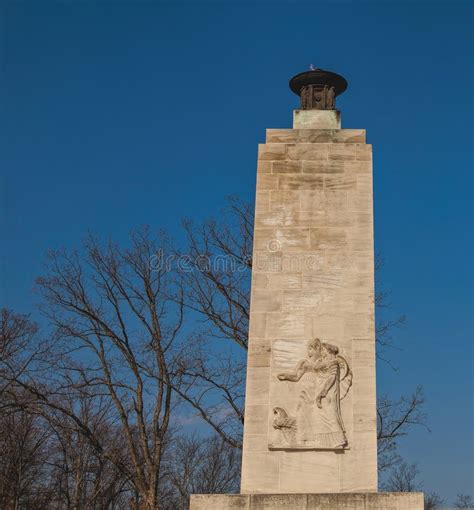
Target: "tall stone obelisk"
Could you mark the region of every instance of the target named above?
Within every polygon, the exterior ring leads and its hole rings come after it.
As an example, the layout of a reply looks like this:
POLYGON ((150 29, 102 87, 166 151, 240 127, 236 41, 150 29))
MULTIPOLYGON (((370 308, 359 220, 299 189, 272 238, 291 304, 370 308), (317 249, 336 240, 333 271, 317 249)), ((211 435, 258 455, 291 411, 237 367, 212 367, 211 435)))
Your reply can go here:
POLYGON ((376 383, 375 364, 373 203, 372 178, 372 147, 366 143, 364 129, 341 129, 339 112, 335 108, 335 98, 347 88, 347 81, 340 75, 317 68, 291 78, 290 89, 301 97, 301 108, 294 112, 293 129, 267 129, 266 144, 259 145, 258 159, 250 323, 242 468, 241 496, 192 496, 192 509, 256 508, 333 509, 342 508, 423 509, 423 494, 399 494, 377 493, 376 383))
POLYGON ((293 130, 267 130, 266 143, 259 146, 257 180, 251 308, 241 492, 256 493, 377 491, 374 300, 374 277, 372 191, 372 147, 366 144, 364 130, 340 129, 340 115, 334 108, 335 97, 347 88, 345 79, 334 73, 317 70, 296 75, 289 86, 301 96, 302 109, 294 112, 293 130), (299 379, 295 372, 297 364, 305 364, 299 379), (327 352, 325 345, 331 345, 333 354, 327 352), (331 385, 324 396, 324 385, 331 385))

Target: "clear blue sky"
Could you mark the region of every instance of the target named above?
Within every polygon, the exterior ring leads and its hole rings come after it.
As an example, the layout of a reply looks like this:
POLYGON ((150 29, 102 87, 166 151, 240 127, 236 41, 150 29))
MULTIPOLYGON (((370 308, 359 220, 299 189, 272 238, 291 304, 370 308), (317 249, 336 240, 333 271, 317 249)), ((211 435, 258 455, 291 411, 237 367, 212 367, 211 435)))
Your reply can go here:
POLYGON ((421 382, 425 387, 431 434, 421 431, 406 439, 402 450, 408 461, 418 461, 426 487, 452 499, 457 492, 472 492, 473 423, 472 194, 472 3, 467 1, 329 2, 239 2, 64 1, 55 3, 44 1, 3 1, 1 8, 1 234, 1 304, 26 313, 32 308, 31 286, 49 248, 77 245, 88 229, 123 241, 131 228, 145 223, 177 232, 180 217, 189 216, 199 219, 216 213, 229 193, 253 200, 257 143, 264 141, 265 128, 289 127, 297 99, 287 88, 288 78, 312 64, 344 74, 350 86, 338 102, 346 128, 366 128, 375 156, 376 248, 386 259, 383 281, 391 290, 395 310, 408 315, 408 325, 397 335, 405 350, 392 354, 400 369, 395 373, 380 366, 379 391, 404 392, 421 382))

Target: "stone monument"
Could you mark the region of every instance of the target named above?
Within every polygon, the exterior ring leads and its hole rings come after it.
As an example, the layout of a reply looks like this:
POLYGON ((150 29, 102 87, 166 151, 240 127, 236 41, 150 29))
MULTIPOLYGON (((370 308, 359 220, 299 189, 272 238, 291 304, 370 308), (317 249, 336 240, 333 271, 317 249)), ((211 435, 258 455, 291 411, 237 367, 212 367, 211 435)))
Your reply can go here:
POLYGON ((267 129, 266 144, 259 145, 257 179, 252 281, 241 490, 239 495, 192 495, 191 510, 260 509, 331 510, 346 509, 423 510, 423 493, 377 493, 377 445, 374 302, 374 278, 372 148, 365 140, 365 131, 361 129, 341 129, 340 114, 335 108, 336 97, 347 89, 347 80, 335 73, 314 68, 291 78, 290 87, 301 99, 301 108, 294 111, 293 129, 267 129))

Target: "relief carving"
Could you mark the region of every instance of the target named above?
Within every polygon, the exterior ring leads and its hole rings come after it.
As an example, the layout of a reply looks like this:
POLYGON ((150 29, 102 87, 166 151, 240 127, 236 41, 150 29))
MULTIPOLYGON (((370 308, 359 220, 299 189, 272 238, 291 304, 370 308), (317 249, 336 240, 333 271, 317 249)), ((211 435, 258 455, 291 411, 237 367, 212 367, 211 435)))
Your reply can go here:
POLYGON ((307 109, 331 110, 335 109, 335 103, 336 91, 334 86, 309 85, 302 88, 300 93, 301 101, 301 109, 307 109))
POLYGON ((274 428, 281 431, 283 438, 287 444, 292 444, 295 442, 297 429, 296 424, 296 419, 288 416, 287 412, 283 408, 279 407, 275 407, 273 410, 275 417, 273 423, 274 428))
POLYGON ((277 433, 277 438, 270 444, 270 448, 323 449, 343 449, 348 446, 345 427, 343 422, 341 410, 341 402, 347 395, 352 384, 352 373, 346 359, 339 354, 338 346, 322 342, 317 338, 310 341, 307 348, 307 356, 298 362, 293 371, 280 373, 277 377, 281 381, 296 383, 298 394, 295 413, 293 417, 282 407, 273 408, 274 417, 272 425, 277 433))
POLYGON ((331 109, 329 110, 335 109, 335 88, 336 87, 333 86, 329 87, 325 87, 326 93, 326 109, 331 109))

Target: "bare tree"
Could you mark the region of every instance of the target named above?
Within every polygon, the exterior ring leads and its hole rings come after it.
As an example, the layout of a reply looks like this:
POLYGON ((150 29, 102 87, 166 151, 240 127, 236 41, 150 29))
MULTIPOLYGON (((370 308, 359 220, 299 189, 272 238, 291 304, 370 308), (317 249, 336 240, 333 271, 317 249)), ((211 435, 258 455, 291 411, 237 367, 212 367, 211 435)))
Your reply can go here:
MULTIPOLYGON (((189 251, 180 261, 179 271, 171 271, 165 255, 166 238, 154 239, 147 230, 133 232, 128 250, 90 237, 80 251, 57 251, 50 255, 46 276, 37 280, 37 288, 43 299, 41 309, 49 321, 48 342, 40 340, 36 325, 26 317, 7 311, 0 312, 0 406, 11 414, 11 420, 23 420, 23 425, 12 429, 26 434, 23 466, 30 466, 11 478, 12 469, 2 465, 1 498, 18 506, 45 498, 51 508, 77 510, 111 508, 158 509, 186 508, 190 492, 228 492, 236 489, 239 476, 239 452, 241 445, 248 327, 253 219, 251 206, 232 199, 219 220, 210 220, 199 227, 185 222, 189 251), (175 437, 170 428, 173 408, 183 400, 214 429, 218 437, 204 441, 175 437), (183 308, 188 308, 189 325, 182 336, 183 308), (29 473, 35 473, 35 484, 27 483, 29 473)), ((415 425, 425 424, 423 392, 419 388, 410 397, 382 398, 379 403, 379 450, 382 469, 398 464, 397 441, 415 425)), ((389 320, 378 327, 379 345, 390 345, 389 333, 402 320, 389 320)), ((15 450, 6 451, 5 461, 18 466, 15 450)), ((386 307, 386 295, 378 295, 377 305, 386 307)))
POLYGON ((417 479, 420 472, 416 464, 409 465, 403 462, 393 469, 391 475, 384 484, 383 489, 392 492, 414 492, 422 490, 422 483, 417 479))
MULTIPOLYGON (((15 383, 31 396, 30 408, 46 417, 55 428, 69 431, 79 448, 85 448, 88 454, 75 459, 82 463, 95 463, 98 470, 104 462, 111 463, 133 487, 133 497, 129 504, 132 508, 155 509, 160 507, 159 481, 165 439, 169 426, 173 404, 172 391, 173 378, 181 369, 178 335, 183 319, 183 308, 173 286, 166 266, 162 264, 163 246, 145 229, 132 233, 130 249, 124 249, 111 242, 103 244, 90 236, 81 252, 54 251, 50 256, 47 276, 37 279, 37 287, 44 300, 42 310, 52 325, 53 348, 43 360, 41 377, 33 377, 27 373, 14 378, 15 383), (115 431, 121 442, 119 447, 101 434, 104 424, 115 431), (99 427, 89 417, 98 415, 102 417, 99 427), (95 452, 90 458, 90 446, 95 452), (85 438, 87 447, 81 443, 85 438)), ((83 468, 76 470, 75 489, 69 490, 71 499, 79 499, 85 482, 83 468)), ((63 452, 63 456, 68 462, 68 452, 63 452)), ((72 506, 79 509, 82 504, 77 503, 72 506)))
POLYGON ((470 509, 474 508, 474 500, 471 495, 463 494, 458 494, 456 500, 454 504, 454 508, 463 509, 470 509))
POLYGON ((382 255, 376 253, 375 260, 375 281, 376 291, 374 300, 377 312, 376 329, 377 356, 378 360, 382 361, 393 369, 397 369, 390 360, 390 349, 400 349, 393 337, 394 331, 406 324, 406 315, 394 315, 390 298, 390 292, 383 287, 383 272, 385 265, 385 261, 382 255))
POLYGON ((424 493, 424 509, 427 510, 436 510, 440 508, 444 501, 437 493, 434 492, 424 493))
POLYGON ((44 347, 37 339, 37 327, 27 315, 18 314, 8 309, 0 309, 0 487, 0 507, 10 509, 30 507, 41 507, 48 499, 48 492, 43 483, 47 470, 45 464, 48 454, 49 432, 40 418, 26 410, 25 405, 30 399, 29 394, 16 386, 15 381, 29 372, 44 347), (29 349, 32 343, 36 344, 36 349, 29 349))
MULTIPOLYGON (((383 489, 392 492, 417 492, 423 490, 423 482, 419 481, 418 478, 420 472, 416 464, 412 464, 410 465, 404 462, 401 462, 392 469, 390 476, 383 485, 383 489)), ((424 497, 424 510, 436 510, 443 504, 443 500, 436 492, 425 492, 424 497)))
POLYGON ((378 425, 377 430, 379 470, 383 471, 399 463, 401 459, 397 451, 397 441, 402 437, 407 435, 413 426, 422 426, 427 428, 426 423, 426 416, 422 410, 425 401, 422 387, 418 386, 410 396, 402 396, 395 400, 386 395, 379 398, 377 408, 377 417, 378 425))
POLYGON ((172 496, 168 498, 166 510, 184 510, 188 508, 190 495, 194 493, 214 494, 238 492, 240 472, 240 452, 225 442, 219 436, 203 437, 193 436, 181 436, 173 445, 169 459, 170 467, 168 482, 172 496))
POLYGON ((20 400, 27 396, 15 387, 13 382, 31 370, 34 364, 48 349, 47 343, 40 341, 37 335, 38 327, 27 315, 18 314, 10 310, 3 308, 0 312, 0 413, 15 412, 22 406, 20 400))
POLYGON ((94 433, 103 450, 109 451, 107 457, 100 454, 87 437, 77 429, 58 425, 56 420, 48 413, 50 420, 49 425, 53 434, 52 445, 48 462, 50 466, 49 485, 54 498, 56 508, 92 509, 113 508, 126 508, 125 499, 130 497, 131 490, 130 477, 124 469, 117 469, 117 463, 126 464, 126 458, 122 451, 124 440, 120 427, 112 427, 108 420, 109 407, 108 403, 101 407, 94 405, 88 399, 81 402, 77 400, 76 405, 82 422, 86 424, 94 433), (109 457, 117 459, 115 463, 110 462, 109 457))
POLYGON ((48 469, 46 463, 49 456, 49 432, 39 417, 30 414, 17 408, 15 412, 11 412, 0 415, 0 507, 7 509, 32 508, 40 508, 47 504, 50 493, 44 482, 48 475, 48 469))
POLYGON ((217 433, 224 440, 234 447, 241 448, 242 436, 246 356, 248 341, 253 232, 253 212, 251 206, 231 197, 227 208, 220 214, 220 222, 212 218, 199 227, 188 221, 183 222, 188 242, 186 257, 189 270, 183 273, 184 294, 186 306, 192 310, 196 317, 196 323, 202 326, 194 335, 193 359, 187 361, 188 370, 182 373, 179 389, 181 395, 217 433))
MULTIPOLYGON (((253 227, 253 206, 231 197, 227 206, 220 214, 218 219, 212 218, 198 226, 187 220, 184 225, 188 243, 186 252, 187 270, 183 274, 185 303, 194 313, 196 324, 201 324, 200 330, 194 335, 194 359, 187 362, 188 371, 182 371, 179 390, 181 395, 220 436, 232 446, 241 447, 245 372, 248 330, 250 285, 252 261, 253 227)), ((386 396, 379 401, 379 438, 380 468, 385 469, 400 461, 397 451, 397 443, 413 426, 426 424, 426 418, 422 411, 424 400, 421 388, 417 388, 411 396, 401 396, 396 401, 386 396)), ((388 359, 382 351, 394 345, 392 331, 405 322, 404 316, 393 317, 384 312, 377 321, 376 330, 378 357, 383 360, 388 359)), ((375 303, 378 310, 387 310, 390 306, 388 293, 379 290, 376 295, 375 303)), ((375 271, 380 271, 382 260, 378 256, 375 271)))

